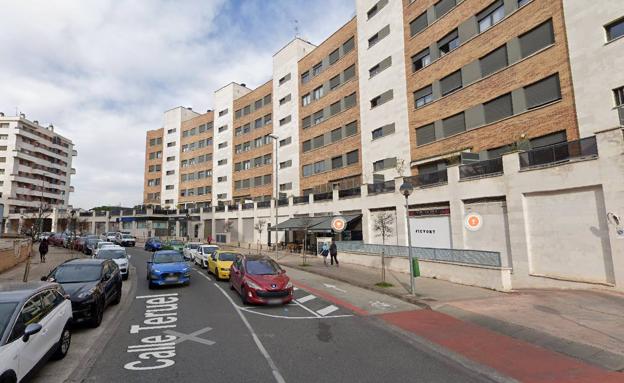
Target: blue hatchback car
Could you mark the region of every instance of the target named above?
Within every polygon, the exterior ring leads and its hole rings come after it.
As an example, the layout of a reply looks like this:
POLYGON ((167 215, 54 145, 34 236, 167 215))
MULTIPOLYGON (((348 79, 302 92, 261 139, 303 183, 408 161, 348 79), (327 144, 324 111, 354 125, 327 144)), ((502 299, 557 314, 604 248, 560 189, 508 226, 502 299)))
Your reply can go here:
POLYGON ((145 241, 144 250, 147 251, 156 251, 161 250, 161 249, 163 245, 160 239, 156 238, 148 238, 146 242, 145 241))
POLYGON ((190 278, 191 268, 187 263, 179 252, 174 250, 157 251, 151 255, 150 259, 147 264, 147 279, 149 282, 149 288, 151 289, 157 286, 172 285, 177 284, 190 285, 190 278))

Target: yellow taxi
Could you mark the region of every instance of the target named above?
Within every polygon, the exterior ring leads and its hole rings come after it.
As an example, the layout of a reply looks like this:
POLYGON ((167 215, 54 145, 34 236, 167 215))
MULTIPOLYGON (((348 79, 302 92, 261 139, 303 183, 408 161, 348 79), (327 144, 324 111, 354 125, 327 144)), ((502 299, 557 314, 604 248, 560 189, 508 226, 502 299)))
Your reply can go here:
POLYGON ((217 280, 222 279, 228 279, 230 274, 230 268, 232 264, 238 257, 242 255, 241 253, 225 250, 218 250, 208 257, 208 272, 213 274, 217 280))

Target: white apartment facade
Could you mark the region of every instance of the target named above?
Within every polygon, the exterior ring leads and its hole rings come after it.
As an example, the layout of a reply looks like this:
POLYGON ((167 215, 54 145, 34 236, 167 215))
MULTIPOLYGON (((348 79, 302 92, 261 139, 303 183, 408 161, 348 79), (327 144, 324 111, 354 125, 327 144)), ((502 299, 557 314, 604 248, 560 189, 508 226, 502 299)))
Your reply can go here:
POLYGON ((590 5, 584 0, 564 0, 563 4, 566 21, 566 28, 580 137, 592 136, 597 131, 624 125, 624 65, 624 2, 620 0, 600 0, 600 5, 594 4, 590 5))
MULTIPOLYGON (((11 214, 18 215, 28 211, 37 210, 41 205, 51 208, 64 208, 68 206, 70 193, 74 190, 71 184, 71 177, 76 171, 72 167, 73 157, 78 155, 71 140, 55 132, 52 124, 47 127, 41 126, 37 120, 29 121, 23 113, 18 116, 9 117, 0 112, 0 202, 3 206, 3 217, 7 217, 11 214)), ((5 232, 9 227, 4 227, 5 232)))
POLYGON ((161 200, 165 208, 173 208, 177 205, 179 197, 179 183, 180 177, 179 173, 180 165, 180 148, 181 128, 182 122, 200 115, 191 109, 179 106, 165 112, 163 119, 163 144, 161 192, 161 200))

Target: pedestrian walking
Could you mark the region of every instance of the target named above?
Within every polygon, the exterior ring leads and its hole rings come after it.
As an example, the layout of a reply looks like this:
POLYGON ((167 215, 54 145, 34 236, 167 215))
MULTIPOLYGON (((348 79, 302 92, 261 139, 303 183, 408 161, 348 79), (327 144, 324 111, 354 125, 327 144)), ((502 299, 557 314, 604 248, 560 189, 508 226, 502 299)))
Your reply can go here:
POLYGON ((40 260, 41 263, 45 263, 46 254, 48 253, 49 248, 48 244, 48 240, 47 238, 43 238, 39 246, 40 260))
POLYGON ((208 244, 210 245, 212 241, 212 237, 209 235, 207 238, 208 244))
POLYGON ((337 248, 336 243, 332 240, 331 245, 330 243, 329 249, 331 265, 335 264, 334 263, 334 261, 336 262, 336 266, 339 267, 339 263, 337 257, 337 248))
POLYGON ((322 246, 321 253, 321 254, 323 257, 323 261, 325 266, 327 266, 327 258, 329 254, 329 247, 327 243, 328 242, 324 242, 322 246))

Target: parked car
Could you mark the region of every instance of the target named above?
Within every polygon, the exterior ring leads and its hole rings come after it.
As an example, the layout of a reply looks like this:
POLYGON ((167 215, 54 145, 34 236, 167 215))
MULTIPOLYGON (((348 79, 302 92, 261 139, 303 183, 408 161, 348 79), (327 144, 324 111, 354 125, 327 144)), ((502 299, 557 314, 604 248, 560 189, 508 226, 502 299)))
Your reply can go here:
POLYGON ((224 279, 228 279, 230 275, 230 269, 233 263, 239 257, 243 255, 240 253, 223 250, 218 250, 214 252, 208 258, 208 272, 213 274, 217 280, 224 279))
POLYGON ((114 242, 116 237, 116 232, 106 232, 102 234, 100 238, 104 241, 110 242, 114 242))
POLYGON ((106 307, 120 302, 122 293, 122 278, 119 268, 115 262, 109 259, 72 259, 61 264, 41 279, 59 283, 71 298, 73 317, 74 322, 86 321, 93 327, 98 327, 101 323, 106 307))
POLYGON ((182 254, 184 246, 184 242, 179 240, 168 240, 163 244, 162 249, 165 250, 174 250, 179 252, 182 254))
POLYGON ((129 275, 129 259, 131 256, 127 254, 126 249, 122 247, 104 246, 106 247, 101 248, 97 255, 94 255, 93 258, 100 259, 111 259, 116 263, 120 270, 123 280, 127 280, 129 275))
POLYGON ((77 238, 75 233, 69 232, 64 233, 64 234, 62 246, 66 248, 69 248, 69 246, 72 240, 76 241, 74 240, 77 238))
POLYGON ((65 293, 58 283, 32 282, 25 284, 3 284, 0 288, 0 382, 19 382, 36 367, 43 364, 48 358, 61 359, 67 354, 71 343, 71 335, 72 309, 71 302, 64 297, 65 293))
POLYGON ((98 242, 93 253, 93 255, 97 256, 98 251, 104 247, 113 247, 118 246, 112 242, 103 241, 99 241, 101 242, 98 242))
POLYGON ((145 251, 157 251, 162 249, 163 244, 159 238, 148 238, 145 243, 144 248, 145 251))
POLYGON ((183 255, 185 259, 185 260, 189 261, 193 260, 198 251, 199 247, 201 246, 201 242, 189 242, 184 246, 183 251, 183 255))
POLYGON ((136 241, 135 237, 129 234, 120 233, 116 233, 115 243, 121 246, 127 246, 134 247, 136 241))
POLYGON ((150 289, 159 286, 174 284, 178 284, 189 285, 191 268, 184 260, 183 256, 178 251, 172 250, 161 250, 153 253, 147 263, 147 278, 150 289))
POLYGON ((62 233, 56 233, 49 237, 49 244, 55 246, 63 246, 63 243, 66 237, 67 237, 66 234, 62 233))
POLYGON ((78 251, 83 252, 85 246, 86 238, 82 237, 79 237, 74 240, 73 249, 74 250, 78 251))
POLYGON ((44 239, 49 239, 50 236, 54 234, 55 233, 47 232, 43 232, 39 234, 38 239, 40 241, 44 239))
POLYGON ((220 249, 217 245, 201 245, 196 255, 193 259, 194 263, 204 268, 208 268, 208 258, 216 251, 220 249))
POLYGON ((83 253, 86 255, 93 255, 98 243, 102 241, 101 240, 97 238, 88 238, 85 243, 85 245, 83 249, 83 253))
POLYGON ((230 288, 237 291, 240 294, 243 304, 253 303, 254 304, 286 304, 292 301, 293 297, 293 286, 285 272, 277 263, 268 257, 255 255, 242 255, 232 264, 230 275, 230 288))

